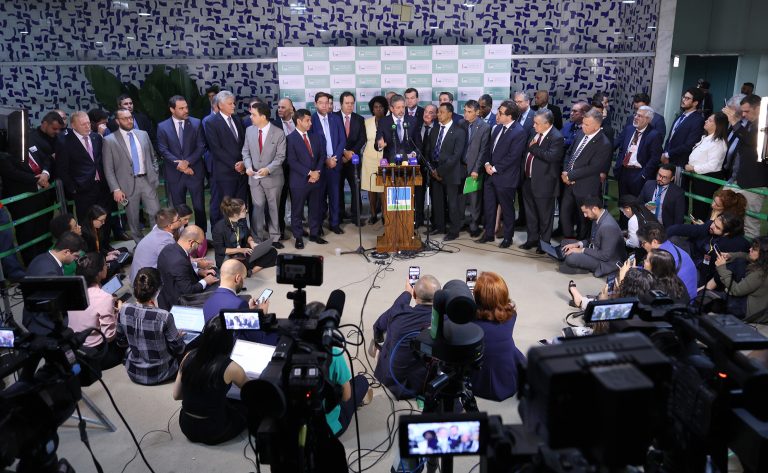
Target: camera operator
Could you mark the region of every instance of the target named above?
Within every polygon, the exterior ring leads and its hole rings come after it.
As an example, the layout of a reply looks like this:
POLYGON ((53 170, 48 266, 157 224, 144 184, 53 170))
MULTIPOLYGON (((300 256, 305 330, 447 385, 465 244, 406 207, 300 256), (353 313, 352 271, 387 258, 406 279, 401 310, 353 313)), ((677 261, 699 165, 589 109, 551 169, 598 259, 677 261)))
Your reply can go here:
POLYGON ((405 291, 399 295, 392 306, 378 318, 373 327, 374 335, 369 346, 369 356, 376 357, 376 350, 380 351, 374 374, 376 378, 393 393, 398 400, 413 398, 422 392, 427 372, 423 361, 410 350, 407 344, 402 341, 394 353, 395 345, 408 334, 430 327, 434 294, 442 288, 439 282, 433 275, 423 275, 413 287, 406 280, 405 291), (412 308, 410 304, 412 297, 417 304, 412 308))
MULTIPOLYGON (((27 276, 63 276, 63 265, 71 263, 78 257, 81 250, 85 247, 85 243, 81 237, 71 232, 65 232, 57 241, 51 250, 36 256, 29 265, 27 271, 27 276)), ((28 311, 25 306, 23 313, 23 325, 32 333, 45 336, 50 335, 54 328, 54 323, 49 314, 28 311)), ((64 323, 68 322, 65 314, 64 323)))
MULTIPOLYGON (((345 432, 351 421, 357 407, 369 404, 373 396, 373 391, 364 375, 358 375, 352 378, 351 371, 344 358, 344 351, 340 348, 334 346, 332 359, 328 371, 328 378, 332 385, 341 386, 341 402, 325 415, 328 424, 335 437, 339 437, 345 432), (355 385, 354 398, 351 382, 355 385)), ((311 317, 321 313, 325 310, 325 305, 321 302, 311 302, 306 305, 306 317, 311 317)))

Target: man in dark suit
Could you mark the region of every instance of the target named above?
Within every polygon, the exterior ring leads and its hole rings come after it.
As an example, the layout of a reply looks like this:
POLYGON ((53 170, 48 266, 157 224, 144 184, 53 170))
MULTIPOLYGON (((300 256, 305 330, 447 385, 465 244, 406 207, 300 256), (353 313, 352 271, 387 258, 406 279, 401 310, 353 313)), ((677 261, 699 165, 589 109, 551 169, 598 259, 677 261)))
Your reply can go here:
POLYGON ((394 95, 390 102, 390 107, 391 113, 379 121, 377 132, 375 147, 376 151, 383 151, 383 157, 387 159, 390 163, 395 163, 397 154, 402 155, 402 159, 407 159, 414 151, 413 140, 414 132, 416 128, 416 119, 405 115, 405 99, 399 95, 394 95))
POLYGON ((404 91, 404 96, 406 103, 406 114, 410 117, 415 118, 416 122, 415 129, 411 131, 411 135, 414 136, 418 133, 418 129, 423 122, 423 118, 424 108, 419 105, 419 94, 417 89, 413 88, 409 88, 404 91))
POLYGON ((564 125, 561 132, 564 138, 565 147, 570 147, 576 139, 576 136, 581 129, 583 120, 585 113, 591 109, 591 106, 588 102, 579 100, 571 107, 569 119, 564 125))
POLYGON ((638 196, 647 181, 653 177, 659 164, 659 159, 661 155, 663 138, 659 132, 649 126, 655 113, 652 108, 647 106, 642 106, 636 112, 632 124, 623 130, 624 141, 619 145, 619 151, 614 168, 614 175, 618 181, 619 189, 619 197, 626 195, 638 196))
POLYGON ((483 119, 492 129, 496 124, 496 115, 492 111, 493 105, 493 101, 492 97, 488 94, 482 94, 478 100, 480 107, 480 118, 483 119))
MULTIPOLYGON (((56 150, 56 159, 59 178, 63 183, 68 194, 72 196, 75 202, 77 219, 85 223, 87 210, 93 205, 99 205, 108 211, 112 210, 114 205, 108 186, 102 163, 102 154, 103 138, 97 133, 91 132, 90 121, 86 112, 78 111, 71 115, 72 132, 60 137, 56 150)), ((109 219, 101 231, 110 234, 109 219)))
POLYGON ((367 139, 364 120, 362 116, 354 112, 355 104, 354 94, 345 91, 340 95, 341 109, 337 114, 342 120, 346 137, 346 142, 342 157, 341 176, 339 183, 339 189, 341 213, 346 215, 344 197, 344 182, 346 181, 349 185, 351 197, 351 220, 357 226, 363 226, 365 221, 360 218, 361 200, 358 184, 355 179, 355 172, 360 177, 360 164, 354 165, 352 161, 352 155, 357 154, 362 161, 362 151, 367 139))
MULTIPOLYGON (((427 147, 429 146, 429 137, 433 129, 439 126, 437 120, 437 107, 433 104, 428 104, 424 109, 422 117, 422 125, 419 129, 418 133, 413 136, 413 140, 419 153, 427 160, 429 160, 427 147)), ((422 174, 422 184, 415 187, 415 229, 425 224, 425 198, 428 179, 431 179, 425 166, 422 165, 420 169, 422 174)))
POLYGON ((324 92, 318 92, 315 96, 315 105, 317 110, 312 116, 312 124, 311 133, 322 135, 325 141, 325 156, 324 169, 321 175, 321 184, 324 189, 324 194, 321 198, 321 208, 323 216, 328 211, 329 230, 337 234, 345 233, 340 227, 342 202, 339 190, 341 179, 341 171, 343 155, 346 144, 346 137, 344 125, 338 115, 331 113, 332 109, 331 104, 332 96, 324 92))
MULTIPOLYGON (((276 126, 281 126, 287 138, 296 128, 293 119, 295 111, 292 101, 288 98, 283 98, 279 100, 277 110, 277 118, 274 122, 276 126)), ((279 228, 281 236, 280 241, 288 238, 285 234, 286 221, 285 217, 286 213, 287 200, 290 194, 288 160, 283 161, 283 171, 285 178, 283 187, 281 191, 279 206, 278 211, 279 228)))
POLYGON ((201 293, 206 290, 210 290, 219 280, 215 275, 215 271, 211 269, 202 269, 195 271, 189 256, 190 252, 195 251, 206 237, 201 228, 195 225, 189 225, 183 229, 176 243, 164 247, 158 257, 158 269, 160 273, 163 286, 158 297, 158 304, 161 309, 168 310, 177 303, 181 296, 201 293))
POLYGON ((535 94, 534 98, 535 102, 534 111, 544 108, 549 109, 553 114, 554 122, 555 129, 562 130, 563 126, 562 111, 558 106, 549 103, 549 92, 545 90, 538 90, 535 94))
MULTIPOLYGON (((662 136, 662 140, 666 135, 666 126, 663 114, 659 113, 655 113, 653 119, 650 124, 651 128, 657 131, 662 136)), ((636 112, 641 106, 650 106, 650 97, 645 93, 638 93, 633 96, 633 110, 636 112)), ((618 146, 623 142, 624 138, 623 133, 615 137, 614 145, 618 146)), ((631 125, 635 116, 631 113, 627 120, 625 127, 631 125)))
POLYGON ((645 202, 648 210, 653 213, 658 221, 668 228, 672 225, 680 224, 684 223, 684 218, 687 207, 687 203, 683 190, 673 182, 675 170, 675 166, 669 163, 661 166, 657 172, 656 181, 649 181, 645 183, 639 195, 640 201, 645 202))
MULTIPOLYGON (((117 100, 117 110, 122 109, 130 111, 134 118, 134 125, 135 129, 144 131, 148 133, 153 147, 157 148, 157 140, 156 131, 149 117, 143 113, 134 110, 134 104, 132 98, 127 94, 121 94, 117 100)), ((116 117, 107 122, 107 128, 113 133, 119 129, 119 126, 116 117)))
POLYGON ((597 196, 602 195, 600 173, 605 171, 609 166, 612 150, 612 144, 600 128, 603 117, 599 110, 590 110, 585 113, 580 131, 576 134, 575 139, 565 156, 561 175, 561 179, 564 184, 563 195, 560 202, 560 224, 563 234, 566 238, 575 236, 582 241, 588 234, 588 226, 583 213, 579 211, 579 203, 588 196, 597 196))
MULTIPOLYGON (((476 100, 470 100, 465 103, 464 112, 465 120, 463 124, 467 134, 467 144, 463 160, 467 175, 477 181, 484 173, 484 165, 488 155, 491 131, 491 126, 479 116, 480 105, 476 100)), ((469 202, 470 219, 469 224, 469 230, 471 238, 477 238, 481 233, 480 225, 483 214, 483 188, 481 184, 477 191, 466 194, 461 193, 459 207, 463 212, 465 200, 469 202)))
POLYGON ((463 171, 462 160, 466 142, 466 131, 457 123, 453 121, 453 106, 449 103, 443 103, 438 107, 437 118, 439 125, 433 128, 429 137, 430 143, 427 149, 427 155, 432 162, 432 194, 433 210, 432 219, 434 227, 432 234, 446 233, 444 241, 456 240, 461 229, 463 218, 463 209, 459 205, 459 193, 465 176, 463 171), (445 220, 446 202, 450 220, 450 228, 447 233, 445 220))
POLYGON ((183 96, 176 95, 169 99, 169 106, 172 116, 159 124, 157 129, 158 149, 165 162, 164 170, 165 178, 168 188, 171 205, 178 205, 186 202, 187 192, 191 196, 195 217, 195 224, 201 227, 205 233, 207 226, 204 192, 204 184, 205 170, 203 158, 205 151, 205 134, 200 120, 189 116, 189 108, 186 100, 183 96))
POLYGON ((41 153, 47 157, 52 167, 51 179, 55 179, 55 149, 57 140, 60 134, 66 127, 66 123, 56 111, 49 111, 43 118, 39 127, 32 131, 28 138, 29 147, 35 146, 41 153))
POLYGON ((527 142, 527 136, 518 121, 519 117, 519 110, 513 101, 505 101, 499 106, 497 116, 497 125, 491 134, 489 159, 484 163, 485 174, 484 193, 485 236, 476 241, 482 243, 494 241, 495 227, 498 205, 500 205, 503 219, 503 240, 499 246, 506 249, 511 245, 514 234, 515 210, 514 206, 516 193, 521 181, 522 161, 527 142))
MULTIPOLYGON (((530 100, 527 93, 518 91, 514 93, 513 98, 515 103, 520 111, 520 117, 518 121, 526 133, 528 141, 532 138, 535 133, 533 126, 534 122, 534 112, 530 107, 530 100)), ((522 184, 517 190, 518 212, 514 227, 522 227, 526 226, 526 209, 524 203, 522 184)))
MULTIPOLYGON (((56 242, 51 250, 37 255, 27 267, 27 276, 64 276, 62 265, 72 263, 85 247, 85 243, 81 237, 72 232, 65 232, 56 242)), ((24 307, 23 312, 23 324, 30 332, 40 335, 50 335, 55 326, 50 313, 40 313, 29 311, 24 307)), ((67 314, 65 310, 64 315, 63 328, 67 327, 67 314)))
POLYGON ((306 201, 308 208, 308 213, 310 232, 310 241, 320 244, 328 244, 319 234, 322 222, 322 216, 320 204, 320 197, 322 190, 321 173, 325 171, 324 166, 326 155, 325 137, 321 134, 312 134, 308 133, 312 126, 312 120, 311 113, 305 109, 299 109, 295 114, 296 130, 286 138, 286 158, 289 163, 289 175, 291 199, 291 226, 295 242, 296 249, 304 249, 303 232, 303 209, 306 201))
POLYGON ((673 163, 678 169, 676 173, 676 182, 680 183, 680 170, 687 164, 689 156, 694 146, 701 138, 704 132, 703 128, 704 120, 701 114, 697 110, 698 105, 702 99, 702 91, 697 88, 690 88, 684 92, 681 101, 681 113, 674 121, 668 138, 664 146, 664 151, 661 157, 661 163, 673 163))
MULTIPOLYGON (((438 98, 439 105, 446 103, 453 105, 455 99, 453 93, 445 91, 439 93, 438 98)), ((452 119, 456 124, 460 124, 463 120, 463 116, 453 111, 452 119)))
POLYGON ((523 163, 524 180, 523 185, 523 202, 527 216, 527 241, 519 247, 526 250, 535 247, 538 254, 543 254, 540 245, 541 241, 549 243, 551 238, 553 226, 553 212, 559 188, 558 178, 561 172, 565 149, 562 134, 553 126, 554 116, 550 110, 543 109, 536 112, 534 118, 534 125, 535 135, 528 145, 528 152, 523 163))
POLYGON ((212 161, 212 179, 218 190, 216 197, 212 194, 210 202, 211 224, 217 222, 221 217, 220 207, 222 198, 226 195, 249 202, 248 196, 249 192, 247 178, 241 154, 245 139, 245 130, 241 121, 235 115, 235 97, 230 91, 221 91, 214 97, 214 103, 220 110, 206 124, 204 128, 207 145, 212 161))
POLYGON ((593 222, 590 238, 579 241, 564 240, 562 248, 566 259, 560 264, 560 272, 567 274, 574 274, 591 272, 598 278, 618 271, 617 263, 624 261, 626 257, 626 249, 622 232, 617 222, 603 206, 602 197, 589 196, 581 202, 580 209, 586 218, 593 222))

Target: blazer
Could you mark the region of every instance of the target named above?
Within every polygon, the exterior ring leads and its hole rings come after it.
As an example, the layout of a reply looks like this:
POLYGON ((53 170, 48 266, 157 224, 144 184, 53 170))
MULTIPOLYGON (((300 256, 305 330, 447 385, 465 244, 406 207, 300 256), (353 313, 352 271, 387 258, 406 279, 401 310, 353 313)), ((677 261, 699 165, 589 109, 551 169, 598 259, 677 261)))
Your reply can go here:
MULTIPOLYGON (((308 182, 308 175, 310 171, 323 171, 326 155, 325 139, 323 135, 307 133, 313 152, 312 156, 308 151, 301 134, 297 128, 286 139, 286 158, 288 162, 289 170, 289 185, 293 188, 302 188, 306 186, 311 186, 308 182)), ((311 185, 318 186, 319 182, 311 185)))
POLYGON ((256 170, 267 167, 269 174, 265 177, 257 179, 249 176, 249 185, 255 185, 260 184, 266 188, 282 187, 284 181, 283 164, 286 154, 286 140, 282 128, 270 123, 266 136, 262 136, 262 152, 259 151, 258 137, 259 129, 255 126, 247 127, 245 143, 242 150, 242 157, 246 169, 256 170))
MULTIPOLYGON (((687 202, 685 198, 684 191, 674 183, 670 183, 667 190, 664 195, 660 217, 665 228, 669 228, 672 225, 683 224, 685 215, 687 208, 687 202)), ((639 197, 643 203, 652 201, 656 188, 657 184, 655 180, 649 180, 644 184, 639 197)))
MULTIPOLYGON (((524 153, 528 143, 526 134, 519 122, 515 121, 509 127, 494 148, 497 136, 501 133, 502 125, 497 125, 493 131, 489 143, 489 159, 487 160, 496 170, 493 176, 489 177, 493 180, 495 186, 506 188, 516 188, 520 186, 521 180, 521 162, 524 158, 524 153)), ((489 176, 486 176, 486 183, 488 179, 489 176)))
MULTIPOLYGON (((416 128, 420 128, 423 122, 423 118, 424 110, 423 106, 417 105, 414 118, 416 119, 416 128)), ((408 108, 406 106, 405 113, 406 116, 410 116, 409 113, 410 113, 408 108)))
POLYGON ((584 248, 584 254, 599 260, 599 267, 594 271, 594 275, 598 277, 615 272, 617 268, 615 263, 622 261, 626 258, 626 248, 621 228, 606 208, 599 220, 592 222, 592 239, 582 241, 584 248))
POLYGON ((496 120, 496 116, 497 115, 492 112, 490 112, 485 118, 479 117, 483 120, 490 126, 493 127, 497 124, 496 120))
MULTIPOLYGON (((134 194, 135 182, 132 160, 129 149, 123 138, 121 130, 104 137, 103 162, 105 175, 111 192, 121 189, 128 198, 134 194)), ((158 174, 154 167, 155 159, 154 151, 147 133, 142 130, 131 130, 142 151, 146 176, 150 184, 155 189, 159 183, 158 174)))
MULTIPOLYGON (((30 263, 27 269, 27 276, 64 276, 62 267, 49 250, 36 256, 30 263)), ((53 322, 49 314, 29 311, 24 306, 22 323, 30 332, 41 335, 47 335, 51 334, 55 327, 53 322)), ((64 317, 63 325, 68 326, 68 316, 66 311, 63 311, 64 317)))
POLYGON ((466 150, 464 154, 463 161, 467 167, 467 173, 475 172, 480 173, 484 164, 488 154, 491 132, 491 127, 484 119, 478 118, 470 124, 467 120, 462 124, 467 132, 467 141, 466 150))
POLYGON ((240 119, 234 114, 231 118, 238 135, 237 140, 231 130, 228 123, 220 113, 215 113, 210 119, 206 121, 204 129, 208 150, 211 157, 214 180, 219 181, 237 181, 242 179, 242 175, 235 171, 234 167, 236 163, 242 160, 242 150, 245 140, 245 130, 240 119))
POLYGON ((135 248, 130 273, 130 280, 132 285, 139 270, 145 267, 150 267, 157 268, 159 254, 164 247, 171 244, 175 244, 175 240, 172 234, 159 228, 155 225, 150 232, 139 241, 135 248))
POLYGON ((733 128, 733 132, 739 139, 738 149, 739 157, 739 167, 735 182, 741 187, 747 189, 759 187, 768 186, 768 162, 757 162, 757 145, 758 123, 751 123, 745 128, 739 121, 733 128))
MULTIPOLYGON (((409 117, 406 112, 403 118, 404 122, 403 140, 400 140, 398 135, 393 127, 396 126, 393 116, 390 114, 379 120, 376 137, 374 145, 376 151, 382 151, 378 146, 379 139, 382 138, 386 141, 386 146, 383 150, 383 156, 392 164, 395 160, 395 154, 403 154, 404 156, 414 151, 414 144, 415 140, 418 135, 415 117, 409 117)), ((425 154, 427 160, 432 159, 425 154)), ((455 120, 453 124, 459 124, 455 120)), ((435 120, 434 124, 438 124, 435 120)))
MULTIPOLYGON (((345 150, 350 150, 362 158, 362 150, 367 140, 364 117, 354 112, 350 116, 350 131, 349 136, 346 137, 345 150)), ((344 130, 344 119, 343 115, 340 111, 333 113, 341 119, 342 126, 342 130, 344 130)))
POLYGON ((180 296, 204 292, 204 286, 199 282, 201 278, 197 274, 194 269, 190 260, 189 256, 183 248, 177 244, 171 244, 164 247, 160 252, 158 259, 158 267, 163 285, 158 297, 158 303, 159 307, 165 310, 169 310, 178 301, 180 296))
MULTIPOLYGON (((574 195, 578 198, 582 198, 592 195, 598 195, 601 188, 600 173, 605 171, 609 167, 612 153, 612 143, 602 131, 598 131, 585 146, 575 162, 573 168, 568 174, 568 179, 575 182, 572 186, 574 195)), ((584 136, 584 132, 580 130, 576 134, 574 141, 563 159, 563 170, 567 169, 568 163, 578 147, 584 136)))
MULTIPOLYGON (((656 112, 649 126, 660 134, 663 140, 666 135, 666 126, 664 116, 660 113, 656 112)), ((617 147, 623 142, 624 138, 623 133, 627 126, 633 125, 633 116, 632 114, 628 117, 624 128, 620 134, 616 136, 614 144, 617 147)))
MULTIPOLYGON (((218 287, 206 301, 203 306, 204 319, 207 324, 211 319, 219 315, 221 310, 247 310, 249 306, 247 300, 236 295, 232 290, 222 287, 218 287)), ((234 338, 276 346, 278 341, 279 333, 266 332, 262 330, 236 330, 234 338)))
POLYGON ((2 191, 3 197, 9 197, 28 192, 37 192, 37 179, 35 174, 30 166, 29 155, 31 155, 42 171, 46 171, 49 176, 49 182, 53 180, 52 171, 52 164, 48 156, 41 150, 35 146, 30 146, 27 150, 23 157, 23 161, 8 154, 3 153, 0 157, 0 174, 2 177, 4 185, 2 191))
POLYGON ((169 184, 175 184, 188 176, 178 170, 175 161, 187 160, 195 175, 189 177, 202 179, 205 168, 203 157, 206 150, 205 134, 200 120, 190 116, 184 123, 183 134, 183 143, 179 142, 177 129, 173 118, 169 118, 160 123, 157 128, 157 135, 158 149, 165 162, 164 175, 169 184))
MULTIPOLYGON (((528 153, 533 155, 531 178, 531 189, 533 197, 544 198, 558 197, 559 189, 559 177, 562 171, 563 156, 565 152, 564 139, 559 130, 552 126, 540 144, 534 143, 528 146, 528 153)), ((522 172, 525 177, 525 165, 527 158, 527 152, 522 161, 522 172)), ((536 138, 535 134, 529 142, 536 138)))
MULTIPOLYGON (((543 108, 549 109, 553 113, 554 121, 554 125, 558 130, 562 130, 563 126, 563 120, 561 108, 557 106, 549 103, 543 108)), ((539 110, 542 107, 536 106, 530 107, 535 111, 539 110)))
MULTIPOLYGON (((346 136, 344 126, 339 116, 333 113, 327 115, 329 127, 329 130, 333 152, 332 156, 336 156, 339 164, 341 164, 343 154, 346 144, 346 136)), ((315 112, 311 117, 312 125, 309 132, 311 134, 319 134, 325 137, 323 128, 321 122, 320 116, 315 112)), ((338 171, 338 166, 333 169, 338 171)))
POLYGON ((529 138, 533 136, 536 133, 533 127, 533 119, 535 114, 535 110, 529 109, 524 121, 522 119, 522 115, 518 120, 529 138))
POLYGON ((704 133, 704 119, 699 111, 692 111, 678 126, 673 134, 674 125, 680 120, 682 114, 674 121, 670 130, 670 135, 665 143, 664 150, 668 155, 671 163, 681 167, 687 164, 689 156, 694 146, 701 138, 704 133))
POLYGON ((427 149, 428 153, 426 155, 427 159, 433 162, 436 171, 441 178, 443 183, 456 185, 460 184, 465 177, 461 164, 466 142, 466 131, 460 124, 454 121, 449 129, 445 132, 441 143, 439 155, 436 159, 433 155, 433 151, 435 150, 440 130, 440 126, 433 127, 429 137, 430 143, 427 149))
MULTIPOLYGON (((135 111, 131 113, 133 114, 134 122, 137 126, 137 128, 148 133, 152 142, 154 142, 153 129, 152 124, 150 118, 146 115, 140 112, 135 111)), ((111 118, 107 123, 107 127, 112 133, 116 132, 120 128, 115 118, 111 118)))
POLYGON ((525 355, 516 347, 513 337, 513 332, 516 319, 516 315, 502 324, 486 320, 476 320, 472 322, 484 331, 484 354, 482 366, 470 374, 474 394, 481 398, 502 401, 511 397, 517 392, 517 384, 518 376, 517 365, 525 361, 525 355))
MULTIPOLYGON (((662 149, 663 136, 657 131, 647 126, 640 138, 638 149, 635 157, 642 168, 641 174, 644 179, 654 179, 658 167, 662 149)), ((631 124, 622 131, 623 140, 619 147, 619 150, 614 167, 614 176, 619 178, 624 168, 622 164, 635 132, 635 127, 631 124)))
POLYGON ((102 152, 103 138, 97 133, 91 132, 89 136, 93 152, 93 160, 89 155, 84 144, 73 130, 65 135, 61 135, 56 148, 56 157, 57 173, 64 185, 67 192, 73 194, 91 188, 94 184, 97 172, 101 181, 106 180, 102 163, 102 152))

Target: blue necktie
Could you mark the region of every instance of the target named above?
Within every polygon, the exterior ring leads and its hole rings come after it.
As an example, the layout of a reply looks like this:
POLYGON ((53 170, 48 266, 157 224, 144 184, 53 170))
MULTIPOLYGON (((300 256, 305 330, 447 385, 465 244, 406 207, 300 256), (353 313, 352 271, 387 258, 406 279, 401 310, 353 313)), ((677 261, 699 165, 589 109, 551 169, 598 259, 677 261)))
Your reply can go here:
POLYGON ((183 149, 183 142, 184 144, 183 137, 183 122, 178 122, 178 138, 180 143, 183 149))
POLYGON ((326 139, 326 146, 327 158, 330 158, 333 154, 333 147, 328 118, 329 117, 322 117, 323 129, 324 135, 326 139))
POLYGON ((435 162, 436 161, 440 158, 439 157, 440 151, 442 143, 444 132, 444 127, 445 126, 441 125, 439 134, 438 135, 435 149, 433 154, 435 162))
POLYGON ((131 160, 132 158, 134 176, 140 174, 140 167, 138 150, 134 136, 132 132, 128 132, 127 134, 129 138, 130 146, 131 160))
POLYGON ((397 133, 399 141, 402 142, 403 140, 403 132, 402 123, 400 119, 398 119, 397 122, 397 133))
POLYGON ((663 194, 666 189, 664 187, 660 186, 657 185, 656 194, 656 198, 654 199, 655 205, 655 216, 658 220, 660 215, 661 209, 661 199, 663 194))

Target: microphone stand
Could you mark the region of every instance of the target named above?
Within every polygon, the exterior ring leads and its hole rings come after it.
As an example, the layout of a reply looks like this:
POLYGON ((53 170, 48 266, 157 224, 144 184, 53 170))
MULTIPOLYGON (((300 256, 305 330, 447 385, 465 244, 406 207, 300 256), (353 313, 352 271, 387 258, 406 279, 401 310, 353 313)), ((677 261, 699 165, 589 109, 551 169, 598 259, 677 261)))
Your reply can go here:
POLYGON ((426 172, 425 195, 425 199, 427 203, 427 225, 426 238, 423 244, 423 251, 431 251, 453 253, 454 251, 444 249, 442 246, 437 243, 433 243, 430 239, 430 234, 432 229, 431 224, 431 198, 430 194, 431 184, 431 174, 434 168, 431 164, 421 152, 412 140, 409 137, 409 141, 413 147, 417 155, 417 159, 421 166, 428 171, 426 172))
MULTIPOLYGON (((355 154, 352 158, 352 162, 354 170, 354 178, 357 185, 358 194, 354 203, 356 207, 358 220, 361 218, 360 208, 361 196, 361 183, 360 176, 358 172, 359 156, 355 154), (358 157, 357 162, 355 164, 355 157, 358 157)), ((350 251, 345 251, 341 253, 342 255, 349 254, 360 254, 366 261, 370 263, 370 260, 366 254, 366 252, 374 248, 364 248, 362 244, 362 227, 358 221, 357 224, 359 241, 359 245, 357 249, 350 251)))

